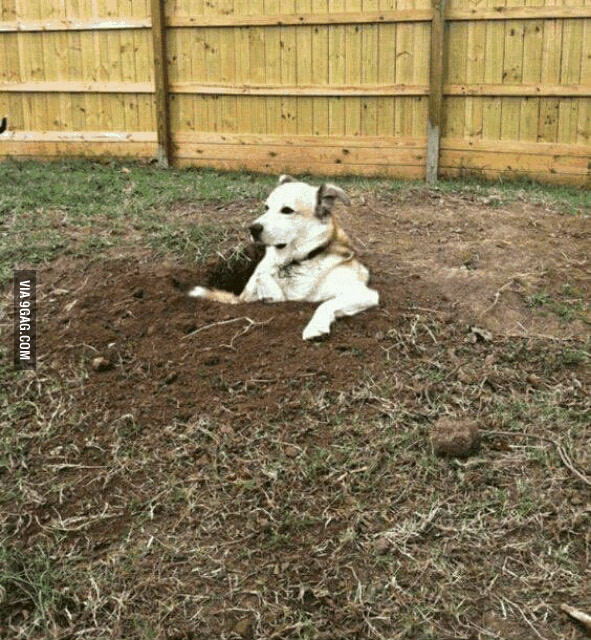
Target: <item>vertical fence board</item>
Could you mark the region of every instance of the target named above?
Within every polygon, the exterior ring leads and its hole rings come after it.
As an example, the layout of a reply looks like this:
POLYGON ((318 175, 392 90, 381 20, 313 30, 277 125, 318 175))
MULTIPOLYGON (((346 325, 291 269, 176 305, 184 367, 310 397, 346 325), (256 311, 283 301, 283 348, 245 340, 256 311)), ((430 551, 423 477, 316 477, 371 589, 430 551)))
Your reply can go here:
POLYGON ((171 156, 170 127, 168 96, 168 81, 166 35, 164 15, 164 7, 161 0, 151 0, 151 7, 154 65, 155 98, 156 110, 156 122, 158 146, 157 155, 158 162, 161 166, 168 167, 171 156))

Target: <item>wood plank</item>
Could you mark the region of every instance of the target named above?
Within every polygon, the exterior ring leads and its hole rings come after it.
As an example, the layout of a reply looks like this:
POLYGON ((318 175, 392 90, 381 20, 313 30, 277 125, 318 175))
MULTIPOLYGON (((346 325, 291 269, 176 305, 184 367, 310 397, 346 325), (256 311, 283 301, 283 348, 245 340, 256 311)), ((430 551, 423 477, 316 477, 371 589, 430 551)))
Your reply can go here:
MULTIPOLYGON (((307 86, 313 85, 312 72, 313 63, 312 34, 314 26, 310 25, 304 25, 296 30, 296 76, 298 85, 307 86)), ((303 94, 299 94, 300 98, 298 98, 296 115, 297 125, 297 131, 299 135, 309 134, 313 134, 313 100, 303 94)), ((297 0, 296 6, 307 13, 311 13, 311 0, 297 0)))
POLYGON ((570 7, 565 6, 495 6, 486 8, 482 7, 476 7, 468 9, 450 9, 446 14, 446 19, 453 21, 516 20, 563 19, 578 18, 591 18, 591 7, 577 6, 570 7))
MULTIPOLYGON (((563 31, 562 54, 560 83, 580 85, 581 73, 581 60, 583 41, 583 20, 564 20, 563 25, 563 31)), ((566 143, 576 142, 579 101, 568 98, 560 100, 558 114, 558 141, 566 143)), ((573 0, 566 0, 566 4, 572 4, 573 0)), ((591 90, 591 86, 587 87, 591 90)))
POLYGON ((157 147, 156 143, 128 142, 79 142, 75 141, 61 142, 53 142, 47 141, 26 143, 10 141, 3 141, 0 147, 0 157, 4 156, 13 159, 20 157, 31 157, 35 158, 53 156, 61 158, 84 157, 126 157, 149 158, 154 156, 157 147))
POLYGON ((46 131, 11 131, 3 136, 3 141, 8 141, 25 143, 36 142, 140 142, 142 143, 149 142, 157 143, 157 133, 150 131, 137 131, 133 132, 123 131, 70 131, 48 130, 46 131))
MULTIPOLYGON (((132 33, 134 49, 133 55, 135 62, 135 82, 153 82, 153 55, 151 50, 152 44, 151 32, 137 30, 132 33)), ((156 129, 155 114, 152 96, 148 94, 136 94, 135 99, 137 108, 138 130, 156 129)), ((147 0, 141 3, 133 3, 132 7, 137 17, 147 12, 147 0)))
MULTIPOLYGON (((362 72, 362 31, 363 27, 358 24, 349 24, 344 27, 346 35, 345 55, 346 59, 345 72, 345 76, 347 85, 357 87, 361 86, 362 72)), ((361 100, 354 98, 347 97, 343 99, 345 111, 345 131, 346 135, 361 135, 361 100)), ((357 13, 361 12, 361 0, 346 0, 346 8, 349 13, 357 13)))
POLYGON ((591 86, 582 84, 559 84, 533 83, 517 84, 513 83, 501 84, 478 84, 449 84, 445 85, 443 90, 445 95, 456 96, 513 96, 517 97, 524 96, 557 96, 580 97, 587 97, 591 96, 591 86))
MULTIPOLYGON (((502 65, 503 71, 503 84, 520 86, 522 81, 524 22, 517 22, 505 21, 504 48, 504 53, 502 65)), ((502 98, 501 105, 501 125, 500 138, 506 140, 519 140, 520 112, 521 100, 517 100, 512 97, 502 98)), ((508 6, 520 5, 523 0, 506 0, 508 6)))
POLYGON ((288 147, 282 144, 247 145, 239 144, 202 144, 174 143, 174 157, 195 158, 217 160, 236 160, 247 159, 252 162, 289 162, 296 166, 305 166, 308 161, 335 164, 355 164, 420 166, 424 168, 425 152, 421 149, 400 149, 383 147, 379 149, 367 147, 350 146, 346 147, 327 147, 320 145, 310 145, 302 146, 292 145, 288 147))
MULTIPOLYGON (((68 71, 66 77, 71 80, 85 78, 85 61, 84 56, 86 52, 83 49, 83 40, 87 42, 93 38, 91 33, 82 33, 78 31, 74 31, 68 34, 69 45, 67 50, 68 62, 68 71)), ((71 113, 70 116, 73 130, 80 130, 86 128, 87 97, 85 94, 69 94, 69 101, 71 113)), ((65 7, 66 17, 71 18, 78 18, 80 14, 79 0, 66 0, 65 7)))
MULTIPOLYGON (((281 60, 282 58, 281 27, 273 27, 266 30, 264 42, 265 54, 265 83, 274 84, 281 84, 281 60)), ((266 132, 278 134, 282 133, 282 122, 281 97, 269 97, 265 99, 266 123, 266 132)), ((275 14, 280 12, 280 0, 265 0, 264 7, 265 13, 271 13, 275 14)), ((232 97, 233 100, 239 100, 239 98, 232 97)), ((228 30, 222 30, 222 32, 228 33, 228 30)))
MULTIPOLYGON (((542 46, 543 42, 543 21, 528 21, 524 26, 522 81, 524 84, 541 83, 542 46)), ((527 96, 521 100, 520 117, 520 140, 533 141, 537 140, 540 99, 527 96)), ((539 0, 526 0, 528 4, 533 6, 539 0)))
MULTIPOLYGON (((342 24, 421 22, 430 22, 432 18, 432 11, 428 9, 405 9, 401 10, 332 12, 324 14, 301 13, 270 15, 228 15, 196 16, 171 16, 167 22, 168 26, 181 28, 192 27, 198 25, 204 27, 271 26, 319 25, 342 24)), ((591 18, 591 7, 565 7, 559 6, 537 7, 516 7, 496 6, 487 8, 461 9, 449 9, 446 14, 446 20, 455 21, 481 21, 591 18)))
POLYGON ((352 165, 321 163, 309 161, 303 166, 298 165, 288 162, 279 162, 267 161, 263 163, 259 161, 252 161, 247 158, 235 160, 205 160, 197 158, 189 158, 177 157, 175 161, 175 167, 203 167, 226 171, 250 171, 256 173, 277 175, 283 173, 288 173, 296 175, 306 173, 311 173, 317 176, 355 176, 400 178, 418 180, 424 176, 424 168, 420 166, 388 165, 352 165))
MULTIPOLYGON (((560 76, 561 66, 563 31, 562 20, 546 20, 543 26, 543 36, 541 70, 541 83, 546 84, 558 84, 561 80, 560 76)), ((559 101, 554 98, 542 98, 540 99, 537 141, 553 142, 557 140, 559 101)), ((548 0, 548 4, 560 2, 560 0, 548 0)))
MULTIPOLYGON (((119 38, 121 65, 121 80, 124 82, 137 82, 136 59, 134 48, 134 31, 119 31, 119 38)), ((130 131, 138 130, 139 126, 137 103, 137 95, 127 94, 122 97, 123 109, 124 129, 130 131)), ((130 4, 125 0, 118 0, 117 16, 128 17, 124 14, 131 9, 130 4)))
MULTIPOLYGON (((396 50, 395 83, 412 85, 415 67, 414 60, 414 24, 396 24, 396 50)), ((410 101, 399 98, 396 101, 394 128, 396 136, 410 136, 413 128, 413 110, 410 101)), ((405 10, 410 10, 414 5, 414 0, 397 0, 397 7, 401 7, 405 10)))
POLYGON ((177 132, 172 135, 174 143, 202 144, 267 145, 303 146, 344 147, 352 146, 356 147, 383 148, 426 149, 426 138, 416 138, 349 136, 301 136, 295 135, 287 136, 259 135, 255 134, 203 133, 193 134, 185 132, 177 132))
MULTIPOLYGON (((486 47, 484 63, 484 84, 502 84, 504 80, 503 75, 504 40, 504 23, 497 21, 487 22, 485 27, 486 35, 486 47)), ((501 99, 490 97, 483 101, 483 111, 482 134, 483 139, 499 139, 501 131, 501 99)))
MULTIPOLYGON (((413 35, 413 75, 412 84, 416 85, 430 82, 430 55, 431 25, 427 23, 416 23, 412 25, 413 35)), ((412 120, 411 129, 409 133, 414 136, 427 136, 427 130, 429 101, 427 97, 419 96, 408 100, 412 106, 412 120)), ((380 29, 387 28, 380 25, 380 29)), ((426 0, 428 4, 431 0, 426 0)))
MULTIPOLYGON (((387 25, 381 25, 378 30, 378 43, 379 57, 378 61, 377 80, 378 84, 394 84, 396 71, 396 24, 389 24, 387 25)), ((394 135, 396 98, 392 97, 381 97, 378 103, 378 108, 377 123, 378 135, 390 136, 394 135)))
POLYGON ((433 0, 432 4, 434 14, 431 31, 430 91, 427 134, 426 179, 428 184, 436 184, 438 176, 439 150, 443 110, 443 74, 445 54, 444 44, 445 22, 445 0, 433 0))
POLYGON ((537 154, 527 154, 503 152, 479 151, 459 151, 443 150, 441 156, 441 165, 448 167, 462 167, 476 169, 490 169, 508 171, 541 171, 549 174, 558 173, 566 173, 586 175, 591 176, 591 171, 588 166, 588 159, 584 157, 572 157, 559 155, 537 154))
MULTIPOLYGON (((183 28, 192 27, 283 26, 309 24, 343 24, 421 22, 428 22, 432 20, 432 12, 428 10, 411 10, 367 12, 344 12, 340 13, 249 16, 224 15, 200 16, 170 16, 167 20, 167 26, 183 28)), ((498 20, 591 18, 591 7, 508 7, 500 6, 491 8, 454 9, 447 12, 446 19, 452 21, 479 21, 498 20)), ((75 20, 37 21, 0 21, 0 32, 109 30, 116 29, 151 29, 150 18, 120 20, 75 20)))
MULTIPOLYGON (((579 104, 577 128, 577 143, 582 144, 591 144, 591 99, 582 99, 579 104)), ((581 55, 581 74, 580 83, 591 87, 591 21, 585 21, 582 40, 583 44, 583 49, 581 55)))
MULTIPOLYGON (((376 86, 378 82, 378 71, 380 64, 378 42, 380 24, 368 24, 361 27, 361 55, 362 59, 361 78, 362 86, 376 86)), ((377 105, 379 100, 373 96, 361 99, 361 116, 360 129, 361 135, 368 136, 377 135, 378 121, 377 105)), ((363 0, 361 9, 365 12, 376 11, 379 5, 378 0, 363 0)))
POLYGON ((115 19, 105 20, 77 20, 73 19, 53 20, 23 21, 0 22, 0 32, 33 32, 56 31, 91 31, 100 30, 149 29, 152 21, 148 18, 139 19, 135 18, 115 19))
POLYGON ((488 140, 478 141, 454 138, 447 138, 443 137, 441 141, 441 150, 460 150, 494 152, 501 152, 542 155, 554 155, 558 156, 563 155, 586 157, 591 156, 591 145, 565 144, 534 142, 521 142, 494 141, 488 140))
MULTIPOLYGON (((171 16, 166 24, 171 27, 184 28, 197 26, 204 27, 250 27, 312 25, 366 24, 431 21, 432 15, 431 10, 413 10, 381 11, 347 11, 340 13, 285 13, 274 15, 257 14, 253 15, 218 15, 180 16, 171 16)), ((298 0, 299 5, 303 0, 298 0)))
MULTIPOLYGON (((124 82, 125 80, 123 69, 122 44, 122 36, 125 32, 118 30, 111 30, 102 32, 103 39, 106 35, 110 56, 110 63, 109 79, 119 82, 124 82)), ((111 102, 112 122, 111 128, 118 131, 126 129, 126 114, 125 101, 126 95, 122 94, 119 95, 114 94, 104 97, 111 102)), ((107 8, 107 17, 115 17, 119 15, 120 4, 120 0, 105 0, 107 8)))
POLYGON ((294 96, 310 97, 317 96, 321 97, 334 96, 409 96, 428 95, 429 89, 427 85, 410 85, 404 84, 382 85, 367 85, 351 84, 351 76, 345 86, 312 85, 303 83, 298 85, 276 84, 239 84, 235 85, 209 84, 194 82, 173 82, 170 86, 170 91, 176 93, 209 94, 225 95, 294 96))
POLYGON ((16 83, 0 83, 0 91, 6 92, 33 93, 53 93, 57 92, 68 93, 152 93, 154 90, 154 85, 150 82, 136 82, 132 83, 117 81, 113 82, 105 81, 92 82, 80 81, 41 81, 36 80, 16 83))
MULTIPOLYGON (((297 57, 296 30, 288 27, 280 27, 281 69, 281 83, 294 86, 297 82, 297 57)), ((295 97, 281 97, 280 100, 282 131, 285 135, 293 135, 297 134, 297 117, 298 99, 295 97)), ((283 13, 291 13, 295 12, 295 0, 280 0, 280 11, 283 13)))
MULTIPOLYGON (((327 25, 317 25, 312 28, 312 58, 311 62, 312 68, 312 75, 311 84, 329 86, 329 31, 331 27, 327 25)), ((317 97, 312 102, 313 117, 312 130, 315 135, 328 135, 330 127, 329 112, 329 97, 317 97)), ((329 4, 328 0, 312 0, 312 12, 317 13, 327 13, 329 8, 329 4)))
MULTIPOLYGON (((467 84, 484 83, 485 60, 486 46, 486 24, 483 22, 472 22, 468 24, 468 31, 466 44, 468 53, 466 63, 466 74, 464 79, 467 84)), ((482 138, 483 124, 483 110, 484 100, 480 97, 470 97, 466 99, 465 110, 465 120, 464 135, 469 138, 482 138)))

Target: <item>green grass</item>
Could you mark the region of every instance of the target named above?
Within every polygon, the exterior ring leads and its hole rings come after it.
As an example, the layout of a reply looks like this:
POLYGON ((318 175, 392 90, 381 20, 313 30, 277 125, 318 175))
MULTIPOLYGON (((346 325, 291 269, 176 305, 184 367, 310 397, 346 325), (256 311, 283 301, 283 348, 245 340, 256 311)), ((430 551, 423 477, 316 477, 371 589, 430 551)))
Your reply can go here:
POLYGON ((184 257, 194 254, 200 259, 210 254, 207 249, 220 241, 222 224, 195 225, 190 216, 181 221, 172 219, 170 213, 174 207, 215 202, 222 204, 239 200, 262 199, 275 181, 275 177, 201 170, 163 170, 130 162, 104 164, 84 161, 43 164, 32 162, 3 162, 0 183, 0 286, 9 280, 13 268, 21 264, 38 265, 51 260, 61 253, 91 257, 118 245, 133 231, 139 234, 142 245, 184 257))
MULTIPOLYGON (((0 186, 0 287, 10 279, 12 269, 19 265, 38 265, 51 260, 61 253, 92 257, 119 245, 134 231, 140 246, 147 246, 182 258, 201 259, 209 255, 208 247, 219 242, 223 234, 222 221, 203 226, 196 225, 189 213, 184 220, 173 219, 170 212, 184 206, 216 202, 222 205, 232 202, 263 199, 275 183, 277 177, 248 173, 223 173, 211 170, 181 169, 162 170, 154 166, 114 161, 106 164, 88 161, 49 162, 3 162, 0 186)), ((587 215, 591 212, 591 191, 577 188, 543 186, 529 181, 492 183, 471 179, 466 181, 441 181, 437 188, 444 193, 457 192, 481 196, 494 206, 522 199, 550 205, 568 213, 587 215)), ((426 189, 423 182, 349 177, 338 181, 352 193, 377 193, 384 196, 426 189)), ((318 184, 324 178, 304 176, 318 184)))
POLYGON ((565 322, 570 322, 576 318, 583 319, 586 323, 585 312, 591 309, 591 305, 582 292, 576 290, 569 283, 565 283, 558 292, 552 293, 546 290, 537 291, 527 296, 525 301, 530 308, 536 308, 540 314, 545 315, 548 313, 553 313, 565 322))
POLYGON ((50 621, 64 616, 63 610, 67 605, 67 599, 62 590, 58 589, 58 585, 63 584, 63 568, 52 552, 47 548, 39 545, 24 552, 0 543, 0 619, 6 620, 10 612, 14 616, 15 611, 20 611, 27 621, 29 628, 45 629, 50 621))
POLYGON ((437 188, 446 193, 457 192, 483 196, 489 199, 490 206, 502 206, 511 202, 524 201, 534 204, 548 205, 564 213, 576 215, 591 216, 591 192, 588 188, 557 185, 546 185, 527 179, 520 179, 512 181, 497 180, 493 182, 474 177, 461 180, 445 180, 440 182, 437 188))

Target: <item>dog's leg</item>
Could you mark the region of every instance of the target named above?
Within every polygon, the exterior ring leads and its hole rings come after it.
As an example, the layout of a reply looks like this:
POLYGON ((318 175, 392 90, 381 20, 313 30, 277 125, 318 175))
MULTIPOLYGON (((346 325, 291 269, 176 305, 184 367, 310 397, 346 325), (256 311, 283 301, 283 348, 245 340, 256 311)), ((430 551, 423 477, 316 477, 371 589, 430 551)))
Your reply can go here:
POLYGON ((303 332, 302 336, 304 340, 309 340, 317 338, 330 333, 330 327, 336 318, 344 316, 352 316, 364 310, 378 305, 379 301, 379 295, 377 291, 364 287, 360 287, 339 296, 328 300, 320 305, 317 309, 303 332))
POLYGON ((215 289, 211 289, 197 285, 187 292, 188 297, 192 297, 201 298, 227 304, 237 304, 241 302, 240 298, 231 292, 215 289))
POLYGON ((260 262, 240 295, 240 302, 247 302, 261 301, 268 302, 277 302, 285 300, 285 296, 281 288, 274 279, 272 274, 276 271, 276 262, 275 253, 271 251, 267 251, 264 259, 260 262))

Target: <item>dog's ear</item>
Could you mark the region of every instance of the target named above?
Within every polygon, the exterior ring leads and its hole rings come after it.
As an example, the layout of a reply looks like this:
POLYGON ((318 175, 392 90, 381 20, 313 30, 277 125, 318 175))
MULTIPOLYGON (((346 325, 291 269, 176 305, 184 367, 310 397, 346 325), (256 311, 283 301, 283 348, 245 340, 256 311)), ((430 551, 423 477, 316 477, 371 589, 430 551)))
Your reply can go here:
POLYGON ((337 199, 341 201, 348 206, 351 204, 350 200, 344 190, 330 183, 325 183, 318 188, 317 195, 317 200, 315 213, 319 218, 323 218, 331 213, 332 210, 337 199))
POLYGON ((284 175, 280 175, 278 182, 279 186, 280 185, 291 182, 297 182, 297 180, 291 176, 286 174, 282 174, 284 175))

